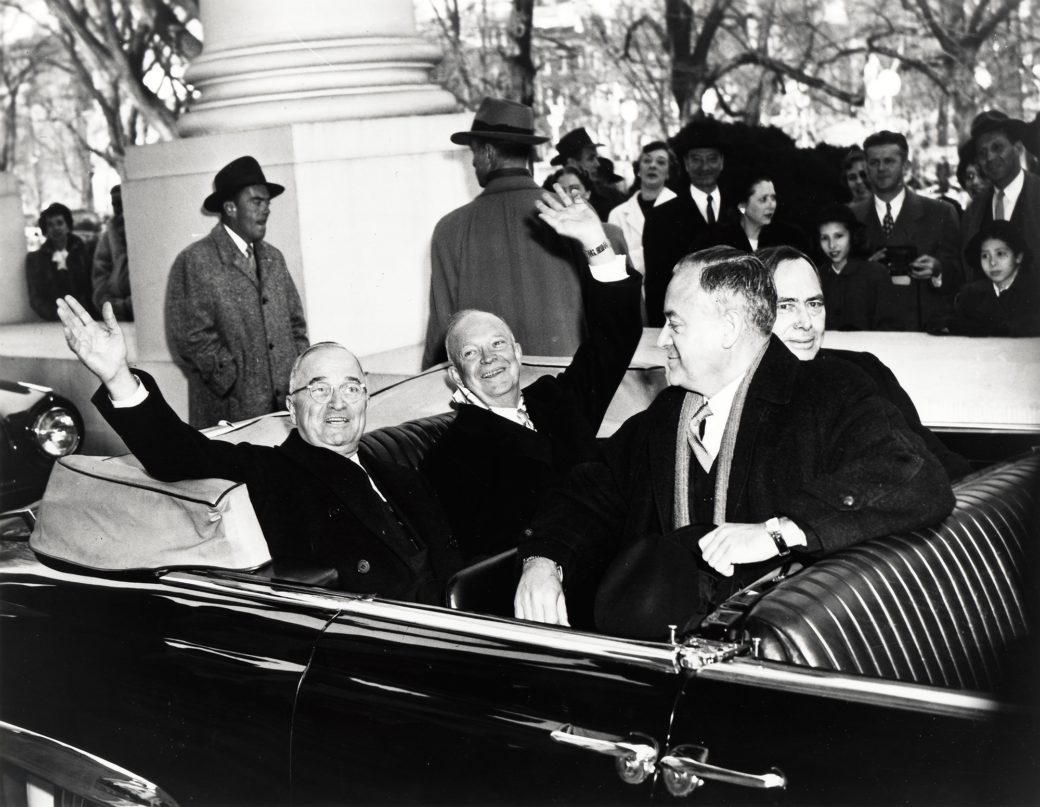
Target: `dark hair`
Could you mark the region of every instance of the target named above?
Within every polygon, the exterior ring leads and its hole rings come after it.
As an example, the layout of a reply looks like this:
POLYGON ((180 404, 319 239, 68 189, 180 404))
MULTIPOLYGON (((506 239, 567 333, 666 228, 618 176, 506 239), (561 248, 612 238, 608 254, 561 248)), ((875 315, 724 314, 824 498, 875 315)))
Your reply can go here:
POLYGON ((71 211, 65 205, 58 203, 53 203, 41 212, 37 224, 40 230, 45 233, 45 227, 47 219, 60 215, 65 221, 70 234, 73 229, 73 219, 71 211))
POLYGON ((795 260, 804 260, 811 266, 818 279, 822 282, 819 269, 810 257, 796 248, 786 245, 762 248, 755 253, 769 271, 774 276, 780 263, 795 260))
POLYGON ((744 319, 763 335, 770 335, 775 320, 777 297, 771 271, 767 269, 761 260, 753 254, 729 246, 716 246, 690 254, 681 259, 674 270, 676 274, 687 268, 700 270, 699 281, 701 289, 713 295, 723 293, 739 297, 744 303, 744 319))
POLYGON ((738 203, 746 204, 753 193, 756 186, 761 183, 765 182, 769 182, 773 184, 775 189, 775 181, 771 176, 764 174, 758 174, 745 181, 738 187, 738 203))
POLYGON ((828 203, 818 211, 814 221, 817 231, 823 224, 835 222, 843 224, 851 236, 862 228, 862 224, 848 205, 837 203, 828 203))
POLYGON ((866 155, 863 149, 858 146, 852 146, 844 156, 842 162, 842 167, 843 173, 851 169, 856 162, 866 162, 866 155))
POLYGON ((981 273, 981 249, 984 242, 991 239, 1003 241, 1015 254, 1023 255, 1021 271, 1031 271, 1032 254, 1023 234, 1015 224, 1007 220, 992 220, 982 225, 967 244, 964 254, 967 262, 977 273, 981 273))
POLYGON ((569 174, 577 177, 582 183, 587 192, 593 189, 592 181, 585 170, 576 166, 566 166, 557 170, 547 177, 543 184, 543 189, 552 192, 554 184, 560 180, 563 176, 569 174))
POLYGON ((899 133, 893 132, 889 130, 882 130, 872 134, 866 138, 863 145, 864 153, 871 147, 890 145, 895 145, 899 147, 903 153, 905 159, 909 154, 909 147, 905 136, 899 133))

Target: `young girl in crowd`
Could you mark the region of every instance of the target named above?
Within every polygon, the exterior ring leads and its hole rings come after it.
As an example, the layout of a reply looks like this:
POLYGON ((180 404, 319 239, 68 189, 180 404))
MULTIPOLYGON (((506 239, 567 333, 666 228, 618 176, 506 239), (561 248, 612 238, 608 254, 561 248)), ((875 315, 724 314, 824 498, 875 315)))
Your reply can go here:
POLYGON ((823 206, 818 215, 816 221, 821 256, 820 267, 821 283, 827 310, 827 323, 830 330, 875 330, 880 310, 884 305, 884 296, 890 282, 888 269, 884 266, 853 256, 854 239, 861 226, 851 209, 842 203, 823 206))
POLYGON ((997 220, 985 224, 969 243, 965 253, 966 258, 976 271, 981 270, 988 279, 970 282, 962 288, 954 301, 955 317, 949 332, 968 335, 1011 336, 1040 336, 1040 298, 1033 278, 1029 250, 1017 227, 1009 221, 997 220))

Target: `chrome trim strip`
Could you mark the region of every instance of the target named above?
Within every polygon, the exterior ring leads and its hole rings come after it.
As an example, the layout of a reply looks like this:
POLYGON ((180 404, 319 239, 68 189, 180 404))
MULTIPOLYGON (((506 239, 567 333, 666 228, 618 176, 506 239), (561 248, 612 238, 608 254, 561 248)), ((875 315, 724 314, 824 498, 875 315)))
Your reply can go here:
POLYGON ((1020 712, 1021 708, 1010 703, 997 700, 983 693, 946 689, 924 685, 848 675, 831 671, 797 667, 749 659, 736 659, 731 661, 703 668, 694 673, 695 677, 730 683, 748 685, 914 711, 969 718, 976 718, 998 714, 1020 712))
POLYGON ((242 595, 271 604, 292 605, 327 611, 338 611, 337 620, 356 618, 384 620, 398 625, 477 637, 504 643, 530 645, 546 651, 574 654, 590 660, 603 659, 676 673, 680 670, 679 647, 669 644, 627 640, 577 631, 561 627, 451 610, 446 608, 388 601, 344 593, 308 591, 304 586, 276 583, 264 583, 213 573, 174 571, 162 576, 163 581, 185 587, 232 595, 242 595))

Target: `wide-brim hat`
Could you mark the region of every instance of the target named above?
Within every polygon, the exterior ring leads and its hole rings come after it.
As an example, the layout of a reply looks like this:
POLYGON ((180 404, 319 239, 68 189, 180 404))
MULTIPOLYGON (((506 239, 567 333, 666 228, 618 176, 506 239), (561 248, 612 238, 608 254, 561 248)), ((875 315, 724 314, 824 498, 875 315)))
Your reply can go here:
POLYGON ((216 174, 213 184, 214 190, 204 201, 203 208, 209 212, 220 213, 223 202, 244 188, 256 185, 265 185, 272 199, 284 192, 285 188, 281 185, 267 181, 262 169, 255 158, 247 155, 236 159, 226 165, 216 174))
POLYGON ((1013 118, 998 110, 987 110, 976 115, 971 124, 970 131, 970 141, 974 146, 981 135, 997 130, 1004 131, 1012 141, 1022 141, 1027 124, 1022 120, 1013 118))
POLYGON ((562 165, 570 157, 579 155, 585 147, 599 147, 605 144, 594 142, 584 127, 580 127, 565 134, 556 145, 558 154, 550 160, 550 165, 562 165))
POLYGON ((604 181, 614 183, 622 181, 624 178, 615 172, 614 166, 614 162, 608 158, 603 157, 599 157, 598 160, 600 168, 600 173, 604 181))
POLYGON ((520 103, 498 98, 484 98, 479 107, 469 131, 453 133, 450 137, 451 142, 460 145, 468 145, 474 139, 534 145, 546 142, 549 138, 534 133, 534 114, 532 108, 520 103))
POLYGON ((681 161, 692 150, 700 148, 713 148, 725 154, 725 137, 722 126, 715 118, 693 120, 682 128, 672 139, 672 147, 681 161))

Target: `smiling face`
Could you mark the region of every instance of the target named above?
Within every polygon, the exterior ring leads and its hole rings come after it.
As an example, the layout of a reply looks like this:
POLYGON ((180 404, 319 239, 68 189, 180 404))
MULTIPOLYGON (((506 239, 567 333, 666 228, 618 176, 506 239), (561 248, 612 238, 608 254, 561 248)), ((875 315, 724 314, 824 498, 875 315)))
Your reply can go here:
POLYGON ((655 149, 641 155, 639 163, 639 175, 641 188, 650 192, 659 191, 664 185, 668 178, 669 168, 669 157, 668 152, 662 149, 655 149))
POLYGON ((697 392, 709 398, 725 385, 727 364, 726 336, 727 324, 722 308, 710 293, 701 288, 699 271, 689 269, 684 276, 675 276, 667 288, 664 305, 665 322, 656 345, 666 353, 666 376, 668 384, 697 392))
POLYGON ((773 182, 764 179, 754 185, 748 198, 743 207, 742 213, 752 227, 760 229, 770 223, 774 217, 777 205, 777 198, 773 182))
POLYGON ((908 159, 899 145, 889 143, 881 145, 874 145, 866 148, 867 162, 867 169, 871 185, 875 194, 885 200, 895 197, 903 186, 905 167, 908 159))
POLYGON ((346 349, 336 345, 315 348, 303 358, 292 377, 293 389, 318 381, 327 383, 333 387, 332 397, 324 404, 315 402, 307 389, 303 389, 287 396, 287 405, 291 421, 307 443, 347 456, 355 454, 365 426, 367 405, 367 394, 356 401, 348 401, 343 397, 342 386, 351 381, 364 385, 364 373, 357 358, 346 349))
POLYGON ((62 214, 57 214, 46 217, 44 224, 43 230, 45 238, 57 251, 65 248, 70 231, 66 220, 62 214))
POLYGON ((266 231, 266 226, 270 213, 270 194, 266 185, 253 185, 245 188, 237 192, 232 199, 224 202, 223 209, 225 224, 248 243, 253 243, 264 238, 266 231))
POLYGON ((977 138, 977 161, 988 179, 998 188, 1004 188, 1016 177, 1020 169, 1020 151, 1017 144, 1013 143, 1003 131, 997 130, 984 133, 977 138))
POLYGON ((455 384, 466 388, 488 406, 515 407, 519 404, 520 390, 520 363, 522 352, 510 329, 499 317, 486 312, 473 311, 455 324, 447 340, 450 363, 449 374, 455 384))
POLYGON ((773 277, 777 292, 777 313, 773 331, 800 360, 809 360, 815 358, 821 346, 825 330, 826 315, 822 290, 818 277, 812 266, 802 259, 782 261, 778 265, 773 277))
POLYGON ((998 238, 987 238, 981 243, 980 261, 983 271, 994 285, 1003 290, 1012 284, 1023 262, 1023 254, 1014 252, 1010 245, 998 238))
POLYGON ((695 148, 688 151, 684 158, 684 163, 692 184, 700 190, 706 193, 711 193, 716 188, 719 177, 724 167, 724 159, 721 151, 715 148, 695 148))
POLYGON ((826 222, 819 225, 819 237, 821 249, 831 262, 835 269, 840 271, 846 265, 851 247, 851 237, 847 226, 841 222, 826 222))

